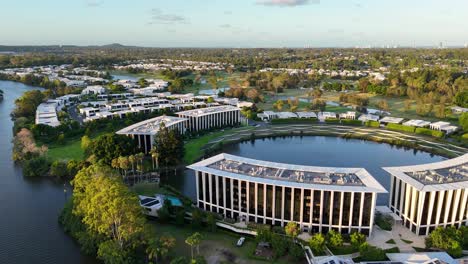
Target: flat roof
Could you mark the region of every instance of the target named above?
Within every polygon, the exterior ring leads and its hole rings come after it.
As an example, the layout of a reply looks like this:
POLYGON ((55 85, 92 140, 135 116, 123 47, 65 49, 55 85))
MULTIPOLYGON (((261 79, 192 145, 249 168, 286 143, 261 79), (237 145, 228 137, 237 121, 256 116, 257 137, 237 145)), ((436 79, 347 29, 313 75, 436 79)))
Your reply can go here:
POLYGON ((391 167, 382 168, 391 174, 416 188, 421 191, 429 191, 450 190, 468 188, 468 153, 459 157, 438 162, 411 166, 391 167))
POLYGON ((230 111, 240 111, 239 107, 235 107, 230 105, 225 105, 221 106, 217 106, 204 108, 190 110, 178 112, 176 114, 180 115, 189 116, 201 116, 210 114, 214 113, 230 111))
POLYGON ((158 133, 160 128, 161 123, 164 123, 168 127, 178 123, 186 121, 188 119, 178 117, 168 116, 161 116, 143 121, 127 127, 116 132, 118 134, 122 134, 129 135, 127 134, 142 135, 154 135, 158 133))
POLYGON ((397 124, 401 123, 404 119, 405 118, 393 117, 387 116, 383 118, 378 122, 390 123, 394 123, 397 124))
POLYGON ((361 191, 383 193, 387 192, 365 169, 361 168, 320 167, 288 164, 257 160, 223 153, 188 166, 191 169, 217 175, 249 181, 254 181, 274 185, 282 185, 300 188, 305 187, 315 189, 343 191, 361 191))
POLYGON ((440 263, 455 264, 460 263, 449 255, 445 252, 420 252, 418 253, 387 253, 386 255, 390 261, 410 264, 425 263, 440 263), (439 259, 439 262, 434 261, 439 259))

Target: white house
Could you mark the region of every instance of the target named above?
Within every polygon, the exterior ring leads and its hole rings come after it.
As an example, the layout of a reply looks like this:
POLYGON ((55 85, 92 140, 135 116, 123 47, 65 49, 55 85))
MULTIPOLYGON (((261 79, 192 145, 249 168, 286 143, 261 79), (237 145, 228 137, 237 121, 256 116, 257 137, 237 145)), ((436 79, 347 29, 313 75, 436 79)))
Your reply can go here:
POLYGON ((408 121, 403 123, 403 125, 407 126, 422 127, 426 127, 430 125, 430 122, 422 120, 410 120, 408 121))
POLYGON ((352 111, 348 111, 345 113, 340 113, 339 115, 340 119, 350 119, 355 120, 356 118, 356 112, 352 111))
POLYGON ((452 126, 449 122, 439 121, 437 122, 431 123, 430 126, 431 129, 446 132, 444 133, 449 134, 454 132, 459 128, 455 126, 452 126))
POLYGON ((82 95, 97 94, 102 94, 106 92, 106 89, 102 86, 98 85, 94 85, 92 86, 88 86, 84 89, 83 89, 81 93, 82 95))

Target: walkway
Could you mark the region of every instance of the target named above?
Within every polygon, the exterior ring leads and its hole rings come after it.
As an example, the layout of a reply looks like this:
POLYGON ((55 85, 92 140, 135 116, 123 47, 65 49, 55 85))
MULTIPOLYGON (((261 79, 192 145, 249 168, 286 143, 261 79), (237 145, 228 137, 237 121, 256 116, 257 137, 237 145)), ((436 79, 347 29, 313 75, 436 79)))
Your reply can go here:
POLYGON ((406 228, 400 224, 396 224, 392 226, 392 231, 386 231, 381 229, 377 226, 374 226, 374 230, 372 236, 367 240, 370 244, 380 248, 387 249, 395 247, 399 248, 400 252, 405 253, 413 253, 417 251, 413 247, 425 248, 424 240, 424 236, 418 236, 410 231, 406 228), (395 244, 390 244, 386 242, 392 239, 394 240, 395 244))

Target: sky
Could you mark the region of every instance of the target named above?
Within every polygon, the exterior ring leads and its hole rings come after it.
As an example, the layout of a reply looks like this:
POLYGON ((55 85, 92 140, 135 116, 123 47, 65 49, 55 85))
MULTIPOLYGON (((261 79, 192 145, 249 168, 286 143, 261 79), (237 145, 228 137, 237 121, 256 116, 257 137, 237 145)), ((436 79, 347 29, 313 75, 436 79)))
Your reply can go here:
POLYGON ((0 45, 102 45, 114 43, 151 47, 315 47, 396 46, 438 46, 440 42, 445 46, 462 46, 468 43, 468 0, 0 0, 0 45))

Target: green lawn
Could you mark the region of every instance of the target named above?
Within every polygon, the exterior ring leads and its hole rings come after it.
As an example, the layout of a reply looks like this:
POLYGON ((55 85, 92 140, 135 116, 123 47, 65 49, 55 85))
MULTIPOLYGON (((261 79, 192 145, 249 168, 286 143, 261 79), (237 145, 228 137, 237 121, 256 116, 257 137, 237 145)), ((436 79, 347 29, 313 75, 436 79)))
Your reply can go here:
POLYGON ((79 139, 74 139, 66 142, 62 145, 54 143, 53 144, 49 144, 48 147, 47 157, 53 161, 58 160, 69 160, 73 159, 78 160, 82 160, 84 157, 84 153, 82 149, 81 148, 81 140, 79 139))
POLYGON ((188 164, 192 163, 203 154, 203 152, 202 147, 208 143, 210 141, 215 138, 219 137, 225 133, 227 133, 224 131, 221 131, 217 132, 210 132, 210 133, 194 139, 192 139, 185 143, 185 150, 184 161, 188 164))
MULTIPOLYGON (((251 258, 255 249, 256 244, 253 238, 247 237, 243 246, 239 247, 236 246, 236 242, 241 236, 218 228, 215 232, 211 232, 204 230, 194 230, 190 227, 186 226, 179 226, 168 224, 164 224, 157 222, 151 222, 155 224, 156 236, 160 236, 166 234, 176 238, 176 244, 171 253, 171 258, 183 256, 190 259, 190 248, 185 242, 186 238, 195 232, 201 233, 202 237, 202 242, 200 246, 200 255, 203 255, 206 259, 210 257, 215 258, 219 258, 217 263, 252 263, 256 264, 271 263, 294 263, 294 260, 284 257, 276 261, 264 261, 251 258)), ((194 249, 194 253, 196 254, 196 249, 194 249)))

